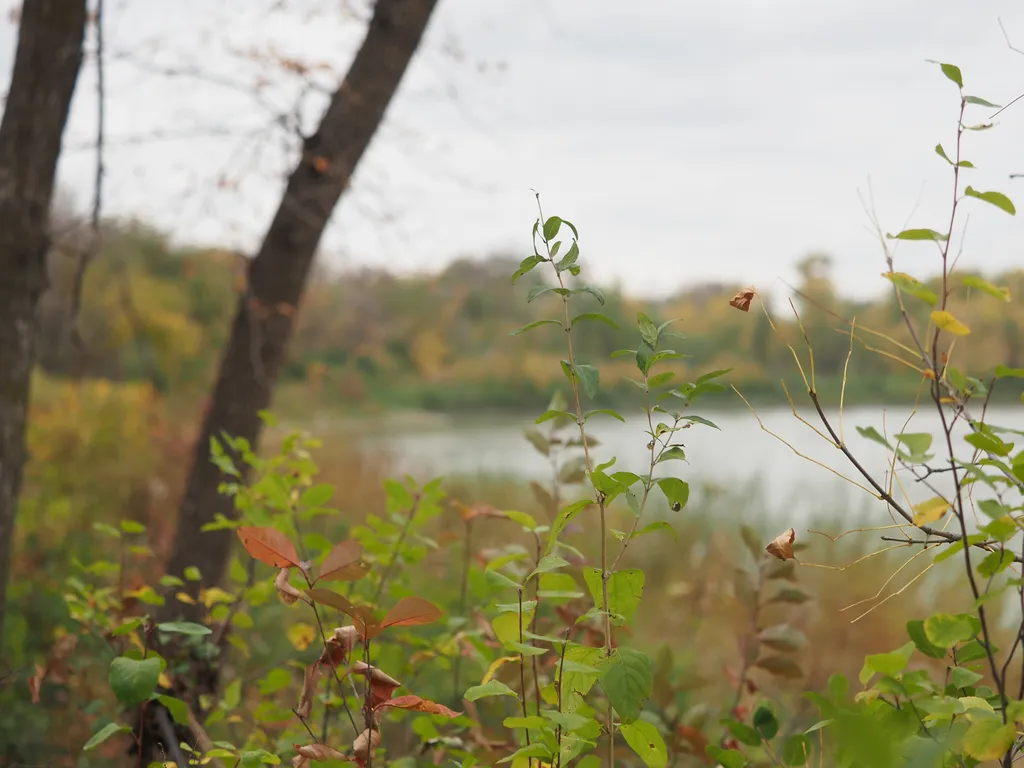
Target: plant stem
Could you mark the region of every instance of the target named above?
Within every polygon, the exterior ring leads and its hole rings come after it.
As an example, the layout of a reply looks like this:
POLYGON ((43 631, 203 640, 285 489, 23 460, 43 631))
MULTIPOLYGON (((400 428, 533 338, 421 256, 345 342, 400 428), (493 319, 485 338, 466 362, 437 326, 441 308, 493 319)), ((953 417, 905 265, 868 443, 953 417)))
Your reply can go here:
POLYGON ((422 495, 417 493, 411 506, 405 521, 393 548, 391 557, 378 584, 371 602, 375 605, 383 593, 386 583, 393 574, 393 571, 399 555, 399 551, 407 535, 414 517, 418 510, 422 495))
MULTIPOLYGON (((571 371, 570 382, 576 413, 576 421, 579 429, 588 475, 592 478, 594 466, 586 434, 585 425, 579 389, 579 380, 576 371, 571 331, 572 323, 569 311, 569 295, 563 295, 563 326, 567 347, 568 361, 571 371)), ((599 507, 600 523, 600 556, 602 580, 602 608, 605 640, 604 647, 606 656, 612 656, 612 628, 610 616, 608 580, 610 576, 608 568, 607 525, 605 495, 595 488, 596 498, 599 507)), ((538 193, 536 197, 540 218, 541 232, 547 255, 547 260, 552 266, 561 289, 565 291, 565 284, 561 274, 555 264, 549 240, 543 233, 544 217, 538 193)), ((609 699, 606 709, 606 723, 608 735, 608 768, 614 768, 614 724, 613 709, 609 699)))

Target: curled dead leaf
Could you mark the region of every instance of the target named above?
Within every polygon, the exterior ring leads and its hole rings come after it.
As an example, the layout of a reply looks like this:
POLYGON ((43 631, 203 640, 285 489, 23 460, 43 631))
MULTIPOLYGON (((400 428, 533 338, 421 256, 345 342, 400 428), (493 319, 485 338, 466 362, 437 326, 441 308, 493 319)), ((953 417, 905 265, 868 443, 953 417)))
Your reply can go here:
POLYGON ((304 719, 308 718, 311 713, 312 705, 318 683, 323 671, 319 663, 313 663, 305 669, 303 686, 299 703, 296 710, 300 717, 304 719))
POLYGON ((369 674, 372 702, 375 707, 391 698, 393 691, 402 684, 377 668, 369 665, 362 661, 356 661, 350 669, 351 673, 365 676, 369 674))
POLYGON ((749 311, 750 306, 755 295, 755 290, 752 288, 747 288, 737 293, 730 301, 729 304, 733 307, 745 312, 749 311))
POLYGON ((795 559, 793 548, 793 544, 795 540, 795 531, 792 527, 785 531, 774 538, 765 548, 768 553, 777 558, 784 561, 786 560, 795 559))
POLYGON ((392 707, 417 711, 435 715, 441 715, 450 718, 458 717, 461 713, 454 711, 447 707, 436 702, 424 699, 414 695, 407 695, 390 699, 380 704, 377 708, 392 707))
POLYGON ((298 753, 292 760, 293 768, 304 768, 310 761, 317 762, 332 760, 339 761, 351 761, 345 754, 338 750, 325 744, 318 743, 307 745, 292 744, 298 753))
POLYGON ((355 759, 362 764, 366 762, 371 750, 379 746, 381 739, 380 733, 377 729, 372 730, 366 729, 355 739, 352 745, 355 759))
POLYGON ((274 583, 280 598, 287 605, 293 605, 301 596, 300 591, 290 584, 288 579, 291 568, 285 567, 280 569, 274 583))

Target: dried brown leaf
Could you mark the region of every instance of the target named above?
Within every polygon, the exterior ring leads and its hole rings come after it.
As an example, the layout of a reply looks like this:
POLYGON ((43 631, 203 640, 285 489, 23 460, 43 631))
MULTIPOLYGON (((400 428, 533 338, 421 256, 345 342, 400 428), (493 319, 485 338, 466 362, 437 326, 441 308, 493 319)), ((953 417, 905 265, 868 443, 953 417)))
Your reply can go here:
POLYGON ((755 290, 752 288, 747 288, 737 293, 729 302, 730 306, 734 307, 745 312, 749 311, 750 306, 755 295, 755 290))
POLYGON ((781 560, 788 560, 795 559, 793 548, 793 544, 795 540, 795 531, 792 527, 785 531, 774 538, 765 548, 768 553, 781 560))
POLYGON ((307 745, 292 744, 298 753, 292 760, 293 768, 302 768, 307 765, 309 761, 318 762, 331 760, 340 761, 350 761, 350 758, 338 750, 325 744, 318 743, 307 745))
POLYGON ((442 715, 449 718, 453 718, 457 717, 462 713, 456 712, 445 706, 435 702, 413 695, 407 695, 390 699, 380 704, 379 708, 388 707, 393 707, 422 712, 434 715, 442 715))
POLYGON ((376 748, 381 743, 381 736, 379 731, 375 729, 371 731, 366 728, 355 740, 352 746, 355 759, 361 763, 365 763, 372 749, 376 748))
POLYGON ((390 699, 394 690, 402 684, 376 667, 368 665, 362 661, 356 661, 351 668, 351 673, 365 676, 369 673, 372 703, 377 706, 390 699))
POLYGON ((274 583, 279 596, 284 603, 288 605, 294 604, 301 596, 299 590, 289 583, 289 578, 290 568, 285 567, 280 569, 274 583))
POLYGON ((299 703, 296 710, 300 717, 304 719, 309 717, 311 713, 313 699, 316 693, 316 689, 322 674, 321 667, 319 663, 314 662, 305 669, 303 686, 299 703))

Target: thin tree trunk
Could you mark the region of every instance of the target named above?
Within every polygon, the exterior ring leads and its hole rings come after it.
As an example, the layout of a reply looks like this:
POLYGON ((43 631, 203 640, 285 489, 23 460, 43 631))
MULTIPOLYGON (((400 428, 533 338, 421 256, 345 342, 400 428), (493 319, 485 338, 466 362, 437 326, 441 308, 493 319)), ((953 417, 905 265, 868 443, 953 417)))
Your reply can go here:
MULTIPOLYGON (((180 576, 188 565, 199 568, 204 586, 215 585, 221 581, 234 535, 228 530, 202 533, 200 529, 218 514, 234 517, 233 502, 217 491, 223 476, 210 461, 210 438, 224 433, 256 443, 261 427, 259 412, 268 407, 292 329, 293 316, 302 299, 304 286, 325 226, 383 118, 387 108, 419 44, 437 0, 378 0, 363 42, 344 81, 335 92, 315 134, 309 137, 257 256, 249 264, 247 292, 241 298, 210 406, 205 418, 181 506, 177 532, 166 572, 180 576)), ((163 613, 191 612, 188 606, 169 599, 163 613)))
POLYGON ((31 375, 36 353, 37 306, 47 283, 46 256, 49 245, 49 215, 61 142, 81 63, 87 14, 85 0, 25 0, 22 6, 17 49, 11 83, 0 128, 0 648, 6 607, 6 586, 10 576, 16 514, 26 456, 25 435, 31 375))

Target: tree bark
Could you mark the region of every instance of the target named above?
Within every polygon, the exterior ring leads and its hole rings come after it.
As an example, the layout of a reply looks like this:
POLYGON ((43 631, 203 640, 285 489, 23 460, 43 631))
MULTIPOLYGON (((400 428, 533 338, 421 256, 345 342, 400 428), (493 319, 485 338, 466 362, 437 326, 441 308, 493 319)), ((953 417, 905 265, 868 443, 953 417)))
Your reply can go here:
POLYGON ((9 92, 0 128, 0 644, 2 648, 7 583, 10 576, 16 514, 26 456, 25 434, 31 376, 36 350, 36 311, 47 282, 46 257, 49 245, 49 216, 62 138, 83 55, 84 32, 87 20, 86 0, 25 0, 22 6, 17 49, 9 92))
MULTIPOLYGON (((260 411, 267 408, 292 329, 294 313, 301 302, 306 281, 325 226, 379 125, 421 40, 437 0, 378 0, 363 42, 345 78, 333 96, 316 132, 305 141, 302 156, 290 177, 283 198, 257 255, 249 264, 247 292, 240 299, 232 331, 194 457, 180 511, 177 532, 166 572, 180 577, 187 566, 198 567, 205 587, 221 582, 234 534, 227 530, 201 533, 202 526, 213 521, 218 513, 234 518, 233 501, 217 491, 222 474, 210 461, 210 440, 223 432, 255 444, 261 429, 260 411)), ((168 599, 164 615, 193 612, 188 606, 168 599)))

